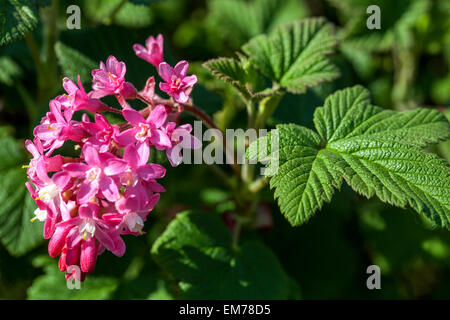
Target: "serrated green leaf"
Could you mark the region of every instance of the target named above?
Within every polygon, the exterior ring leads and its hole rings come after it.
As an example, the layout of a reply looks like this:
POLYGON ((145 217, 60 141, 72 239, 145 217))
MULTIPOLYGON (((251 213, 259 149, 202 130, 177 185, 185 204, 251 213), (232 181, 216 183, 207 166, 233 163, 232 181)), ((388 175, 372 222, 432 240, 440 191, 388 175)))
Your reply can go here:
POLYGON ((71 79, 75 82, 77 81, 77 77, 79 74, 82 81, 86 81, 87 79, 91 79, 91 70, 92 70, 98 67, 98 64, 93 61, 89 58, 75 49, 71 48, 60 42, 55 43, 55 50, 58 61, 64 75, 65 76, 71 79))
POLYGON ((287 297, 289 289, 288 278, 274 254, 261 243, 255 241, 243 243, 239 251, 231 249, 231 234, 218 217, 207 213, 195 213, 185 212, 177 215, 160 238, 153 244, 152 253, 158 263, 178 282, 184 298, 191 299, 282 299, 287 297))
POLYGON ((252 95, 262 87, 264 83, 264 79, 259 76, 257 72, 251 64, 244 66, 243 63, 231 58, 219 58, 210 60, 204 63, 203 66, 209 69, 214 76, 234 86, 243 93, 252 95))
POLYGON ((31 286, 27 290, 28 299, 33 300, 102 300, 110 298, 118 286, 118 280, 110 277, 92 276, 88 276, 85 281, 80 284, 81 288, 79 289, 68 289, 64 274, 59 271, 56 261, 47 256, 38 256, 33 261, 33 266, 44 268, 45 274, 36 278, 31 286))
POLYGON ((248 155, 250 159, 270 160, 271 187, 275 187, 275 196, 278 200, 281 210, 294 226, 305 222, 326 201, 330 201, 334 188, 339 188, 342 178, 357 192, 369 198, 375 195, 383 201, 402 208, 408 205, 437 225, 450 228, 450 198, 448 190, 450 183, 450 169, 447 162, 420 148, 448 138, 450 134, 449 124, 444 115, 436 110, 418 109, 405 112, 395 112, 370 105, 369 92, 360 85, 338 91, 327 98, 323 107, 317 108, 314 115, 314 123, 318 134, 308 129, 295 125, 277 125, 279 140, 279 151, 262 157, 272 147, 273 141, 267 138, 258 140, 249 147, 248 155), (279 167, 276 171, 274 158, 279 156, 279 167))
POLYGON ((34 216, 33 212, 37 207, 25 187, 26 177, 26 172, 20 167, 25 163, 25 159, 15 140, 9 137, 0 138, 0 149, 5 154, 0 160, 0 203, 3 203, 0 207, 0 240, 10 253, 11 255, 20 256, 36 246, 43 240, 43 225, 38 222, 33 223, 29 220, 34 216))
POLYGON ((34 29, 38 21, 36 12, 35 11, 34 3, 28 0, 0 0, 0 45, 4 45, 12 41, 23 37, 27 33, 34 29))
POLYGON ((332 53, 336 42, 332 25, 322 18, 312 18, 299 21, 279 27, 270 35, 262 35, 252 39, 242 47, 243 51, 248 55, 251 62, 264 74, 292 93, 304 93, 308 87, 313 87, 324 81, 330 81, 339 75, 339 71, 330 61, 325 55, 332 53))

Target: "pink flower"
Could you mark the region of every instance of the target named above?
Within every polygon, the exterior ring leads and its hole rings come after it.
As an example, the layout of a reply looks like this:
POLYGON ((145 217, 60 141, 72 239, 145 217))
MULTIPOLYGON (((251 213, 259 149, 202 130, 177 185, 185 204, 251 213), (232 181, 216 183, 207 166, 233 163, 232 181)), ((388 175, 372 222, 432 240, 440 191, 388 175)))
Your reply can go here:
POLYGON ((40 125, 36 126, 33 132, 36 137, 43 141, 43 147, 45 150, 50 149, 46 154, 48 156, 56 149, 62 146, 66 140, 81 141, 84 135, 84 131, 79 124, 71 121, 71 115, 63 115, 61 111, 61 103, 56 100, 51 100, 49 104, 50 106, 50 110, 45 117, 42 118, 40 125))
POLYGON ((166 150, 166 154, 172 166, 174 167, 180 164, 182 160, 182 149, 197 149, 201 147, 201 143, 199 139, 189 133, 192 131, 192 126, 189 124, 182 125, 176 128, 175 129, 176 124, 173 122, 167 122, 163 128, 163 131, 171 138, 172 146, 166 150))
POLYGON ((151 112, 146 120, 140 113, 133 109, 124 109, 122 112, 124 118, 134 127, 124 131, 117 135, 116 139, 119 144, 126 145, 136 142, 154 146, 158 149, 163 150, 172 146, 171 142, 167 135, 160 129, 166 121, 167 113, 164 106, 158 104, 151 112))
POLYGON ((35 201, 35 202, 38 207, 34 212, 35 217, 34 217, 29 221, 34 222, 35 220, 44 221, 44 230, 43 234, 45 239, 49 239, 52 235, 55 230, 55 223, 60 220, 61 216, 56 213, 54 213, 50 207, 43 201, 39 199, 37 193, 29 182, 25 182, 26 187, 35 201))
POLYGON ((25 146, 27 150, 31 153, 33 157, 30 161, 29 165, 23 167, 27 167, 27 173, 28 177, 32 182, 36 182, 38 178, 36 171, 37 163, 41 161, 44 162, 45 167, 48 172, 52 172, 60 170, 63 164, 64 160, 62 156, 58 155, 52 157, 48 157, 44 155, 44 149, 40 140, 36 137, 34 140, 34 143, 29 140, 25 140, 25 146))
POLYGON ((160 33, 156 39, 152 36, 148 37, 146 41, 146 46, 145 47, 139 44, 134 44, 133 48, 137 56, 141 58, 150 63, 156 67, 162 62, 164 61, 163 54, 163 37, 160 33))
MULTIPOLYGON (((139 181, 143 180, 147 181, 164 177, 166 171, 165 168, 158 164, 148 163, 149 153, 144 151, 139 152, 134 145, 128 145, 124 151, 123 160, 127 161, 127 167, 125 171, 121 174, 121 181, 123 185, 128 186, 136 186, 139 181)), ((141 145, 139 149, 144 150, 149 150, 145 145, 141 145)))
POLYGON ((95 267, 97 257, 100 252, 102 247, 106 248, 119 257, 125 253, 125 245, 119 234, 116 230, 115 226, 99 217, 99 206, 94 203, 82 204, 78 209, 78 216, 70 218, 57 224, 55 233, 49 243, 49 255, 55 257, 61 253, 59 266, 63 272, 68 265, 80 265, 82 273, 91 273, 95 267))
POLYGON ((160 83, 159 85, 160 89, 168 94, 174 98, 177 102, 181 103, 185 103, 189 100, 189 96, 192 90, 193 86, 197 81, 197 77, 194 75, 190 76, 186 76, 189 66, 188 61, 181 61, 173 68, 168 64, 164 62, 160 64, 158 69, 159 73, 162 78, 166 83, 160 83))
POLYGON ((87 110, 94 113, 99 111, 102 107, 102 103, 100 100, 89 97, 85 91, 82 85, 79 74, 78 77, 78 86, 70 79, 66 77, 63 80, 63 86, 67 94, 65 94, 56 98, 61 104, 64 108, 65 112, 64 111, 65 116, 71 118, 74 112, 80 110, 87 110))
POLYGON ((119 197, 119 191, 116 182, 114 178, 120 174, 125 170, 127 163, 108 152, 100 153, 90 144, 85 144, 82 151, 86 164, 82 163, 71 163, 63 165, 63 170, 73 177, 84 179, 78 191, 77 198, 77 202, 83 204, 88 202, 100 192, 108 201, 116 201, 119 197))
POLYGON ((43 161, 39 161, 36 165, 36 174, 38 179, 33 182, 36 186, 36 191, 30 186, 26 185, 41 210, 45 210, 47 212, 35 212, 36 217, 40 220, 52 219, 54 221, 70 216, 69 211, 62 197, 62 193, 70 188, 72 184, 70 176, 66 173, 61 171, 53 174, 51 178, 48 176, 48 172, 43 161))
POLYGON ((102 216, 107 221, 117 224, 117 230, 122 234, 131 234, 138 235, 142 234, 142 229, 149 213, 153 210, 154 206, 158 203, 160 195, 158 194, 154 194, 149 198, 144 207, 137 209, 131 209, 129 208, 122 213, 107 213, 102 216))
POLYGON ((83 127, 90 136, 85 142, 89 143, 97 148, 100 152, 104 152, 109 151, 112 140, 115 135, 119 134, 119 129, 115 126, 110 124, 104 116, 100 114, 95 114, 95 123, 89 122, 86 116, 82 124, 83 127))
POLYGON ((113 56, 109 56, 106 62, 106 66, 103 62, 100 62, 100 69, 96 69, 92 71, 93 81, 92 87, 94 91, 91 96, 93 98, 100 98, 105 96, 114 94, 123 96, 125 98, 129 97, 136 93, 136 90, 132 84, 128 82, 125 82, 126 67, 124 62, 120 62, 113 56))

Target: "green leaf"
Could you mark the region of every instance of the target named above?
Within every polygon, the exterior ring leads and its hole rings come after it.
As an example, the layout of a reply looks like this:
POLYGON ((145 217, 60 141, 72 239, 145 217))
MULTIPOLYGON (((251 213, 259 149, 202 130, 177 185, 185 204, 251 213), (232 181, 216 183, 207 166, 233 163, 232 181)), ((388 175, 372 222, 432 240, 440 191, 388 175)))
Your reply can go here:
POLYGON ((0 160, 0 203, 3 203, 0 207, 0 240, 12 256, 20 256, 36 246, 43 240, 43 227, 42 223, 36 222, 33 223, 29 221, 34 216, 33 212, 37 207, 34 201, 25 187, 26 177, 25 169, 20 168, 26 161, 15 140, 9 137, 0 138, 0 149, 4 154, 0 160))
POLYGON ((152 247, 152 255, 161 266, 178 283, 185 299, 283 299, 287 297, 289 289, 288 278, 274 254, 261 243, 254 241, 243 243, 239 251, 233 250, 231 244, 231 234, 218 217, 212 214, 183 212, 177 215, 160 238, 159 237, 152 247))
POLYGON ((270 35, 262 35, 252 39, 242 47, 243 51, 249 56, 251 62, 260 69, 263 74, 270 78, 289 91, 293 93, 304 93, 308 87, 313 87, 324 81, 331 81, 339 75, 339 71, 330 61, 325 55, 332 53, 336 42, 332 24, 328 23, 322 18, 312 18, 299 21, 279 27, 270 35))
POLYGON ((317 132, 295 125, 277 125, 280 150, 268 153, 273 144, 273 133, 267 138, 261 138, 250 146, 248 153, 249 159, 270 160, 268 175, 272 176, 270 184, 275 191, 281 210, 294 226, 306 222, 322 204, 331 200, 334 188, 340 188, 342 177, 357 192, 369 198, 375 195, 383 201, 402 208, 408 205, 437 225, 450 228, 450 197, 448 191, 450 184, 450 172, 448 162, 420 148, 449 138, 450 134, 449 123, 442 113, 436 110, 418 109, 405 112, 395 112, 370 105, 369 92, 360 85, 335 92, 325 100, 324 106, 316 109, 314 116, 314 122, 317 132), (275 160, 278 155, 278 168, 275 160))
POLYGON ((47 256, 38 256, 33 261, 33 265, 37 268, 39 267, 44 269, 45 274, 38 277, 34 280, 32 285, 27 290, 28 299, 33 300, 102 300, 110 298, 118 286, 118 280, 110 277, 94 276, 87 276, 85 281, 80 284, 82 288, 78 289, 68 289, 66 280, 64 274, 58 268, 57 261, 47 256))
POLYGON ((76 82, 77 80, 77 76, 80 75, 81 80, 84 81, 91 78, 91 70, 92 70, 98 67, 98 64, 93 61, 89 58, 75 49, 71 48, 60 42, 55 43, 55 50, 58 61, 64 75, 69 78, 76 82))
POLYGON ((243 63, 231 58, 219 58, 217 59, 212 59, 204 63, 203 66, 209 69, 214 76, 232 85, 245 95, 252 95, 264 85, 264 79, 259 76, 257 72, 251 64, 244 65, 243 63))
POLYGON ((145 6, 141 4, 135 4, 132 2, 126 2, 122 5, 122 0, 111 0, 107 1, 99 0, 85 0, 83 3, 83 9, 88 18, 96 22, 103 23, 108 25, 113 23, 124 27, 135 28, 141 28, 149 26, 153 21, 153 13, 149 6, 145 6))
POLYGON ((0 0, 0 45, 4 45, 12 41, 23 37, 25 34, 34 29, 38 21, 33 2, 28 0, 0 0))
POLYGON ((0 82, 10 86, 14 83, 14 80, 22 74, 22 71, 20 67, 16 64, 14 60, 9 57, 5 56, 4 57, 0 57, 0 82))
POLYGON ((292 0, 254 0, 250 1, 232 0, 222 1, 224 0, 212 0, 208 2, 209 12, 208 19, 221 30, 221 35, 234 42, 239 45, 253 37, 272 30, 278 25, 299 19, 308 15, 308 8, 302 1, 292 0))
POLYGON ((149 5, 149 4, 158 2, 161 0, 130 0, 130 2, 136 5, 149 5))

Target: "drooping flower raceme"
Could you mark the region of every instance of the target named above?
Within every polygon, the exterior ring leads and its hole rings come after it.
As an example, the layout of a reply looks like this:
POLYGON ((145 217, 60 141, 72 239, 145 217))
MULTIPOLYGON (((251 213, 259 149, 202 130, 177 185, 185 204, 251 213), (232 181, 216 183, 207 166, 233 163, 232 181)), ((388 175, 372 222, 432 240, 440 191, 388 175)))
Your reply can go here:
MULTIPOLYGON (((51 100, 49 110, 34 130, 34 139, 25 143, 27 149, 33 156, 26 168, 29 181, 26 186, 37 205, 32 221, 44 221, 44 237, 49 240, 48 250, 51 257, 59 257, 59 268, 67 277, 76 275, 72 266, 77 266, 81 272, 79 281, 93 271, 98 257, 105 249, 120 257, 125 253, 125 244, 121 236, 129 234, 138 236, 144 233, 143 228, 148 216, 159 200, 161 192, 166 191, 157 181, 165 176, 166 169, 160 165, 148 162, 151 148, 165 150, 172 166, 180 164, 180 146, 187 148, 198 148, 201 142, 191 135, 191 126, 178 124, 167 117, 179 109, 174 105, 153 104, 153 99, 161 99, 154 93, 155 79, 150 76, 144 89, 139 94, 132 84, 125 81, 126 65, 110 55, 105 64, 100 62, 100 68, 92 71, 92 91, 86 92, 78 76, 77 84, 67 78, 62 79, 66 93, 51 100), (64 145, 69 143, 73 144, 80 155, 74 158, 55 153, 64 145), (115 96, 121 105, 121 110, 110 107, 99 99, 109 95, 115 96), (139 112, 130 107, 126 99, 140 99, 149 105, 139 112), (121 115, 125 121, 120 124, 111 124, 103 112, 113 112, 121 115), (76 112, 87 111, 94 113, 93 117, 85 113, 77 118, 76 112)), ((136 54, 159 68, 166 83, 161 86, 180 103, 185 103, 196 80, 195 76, 186 77, 188 62, 180 62, 173 70, 163 62, 162 39, 160 34, 156 39, 149 37, 146 42, 147 48, 135 46, 136 54)))

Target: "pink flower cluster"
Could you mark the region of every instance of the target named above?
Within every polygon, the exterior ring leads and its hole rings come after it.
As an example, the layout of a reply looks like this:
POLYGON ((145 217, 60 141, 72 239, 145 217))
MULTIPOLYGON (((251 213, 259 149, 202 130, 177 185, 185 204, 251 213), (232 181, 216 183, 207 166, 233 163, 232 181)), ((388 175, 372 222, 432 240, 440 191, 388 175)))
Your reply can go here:
MULTIPOLYGON (((188 124, 178 126, 171 119, 175 118, 179 109, 166 105, 152 103, 159 98, 154 92, 155 80, 151 77, 142 91, 138 93, 132 84, 125 81, 126 65, 110 55, 105 64, 101 61, 100 68, 92 71, 92 91, 86 93, 78 76, 77 84, 67 78, 62 79, 66 93, 50 101, 49 110, 34 130, 34 141, 26 140, 26 147, 33 157, 26 167, 29 180, 26 185, 37 205, 34 218, 44 222, 44 238, 49 239, 48 252, 51 257, 59 257, 59 269, 69 277, 77 274, 67 274, 68 266, 79 266, 82 279, 94 270, 97 258, 105 249, 120 257, 125 253, 126 247, 121 235, 140 235, 147 217, 157 203, 164 188, 156 181, 164 177, 166 171, 163 166, 149 162, 150 149, 165 150, 172 167, 181 163, 180 148, 175 148, 178 144, 184 148, 198 148, 202 143, 191 134, 192 127, 188 124), (72 144, 79 153, 78 157, 67 157, 59 154, 55 156, 55 151, 68 144, 72 144), (111 124, 103 114, 105 112, 121 113, 125 121, 120 124, 111 124), (114 94, 121 106, 121 110, 106 105, 99 98, 114 94), (147 108, 138 112, 127 103, 126 99, 140 99, 147 103, 147 108), (75 111, 90 111, 93 122, 87 113, 82 114, 79 121, 74 118, 75 111)), ((187 103, 193 85, 197 82, 196 76, 187 76, 188 63, 181 60, 173 70, 163 59, 163 39, 160 34, 156 40, 151 36, 147 41, 147 47, 135 45, 137 55, 157 66, 165 83, 160 83, 160 88, 171 96, 179 103, 187 103)))

